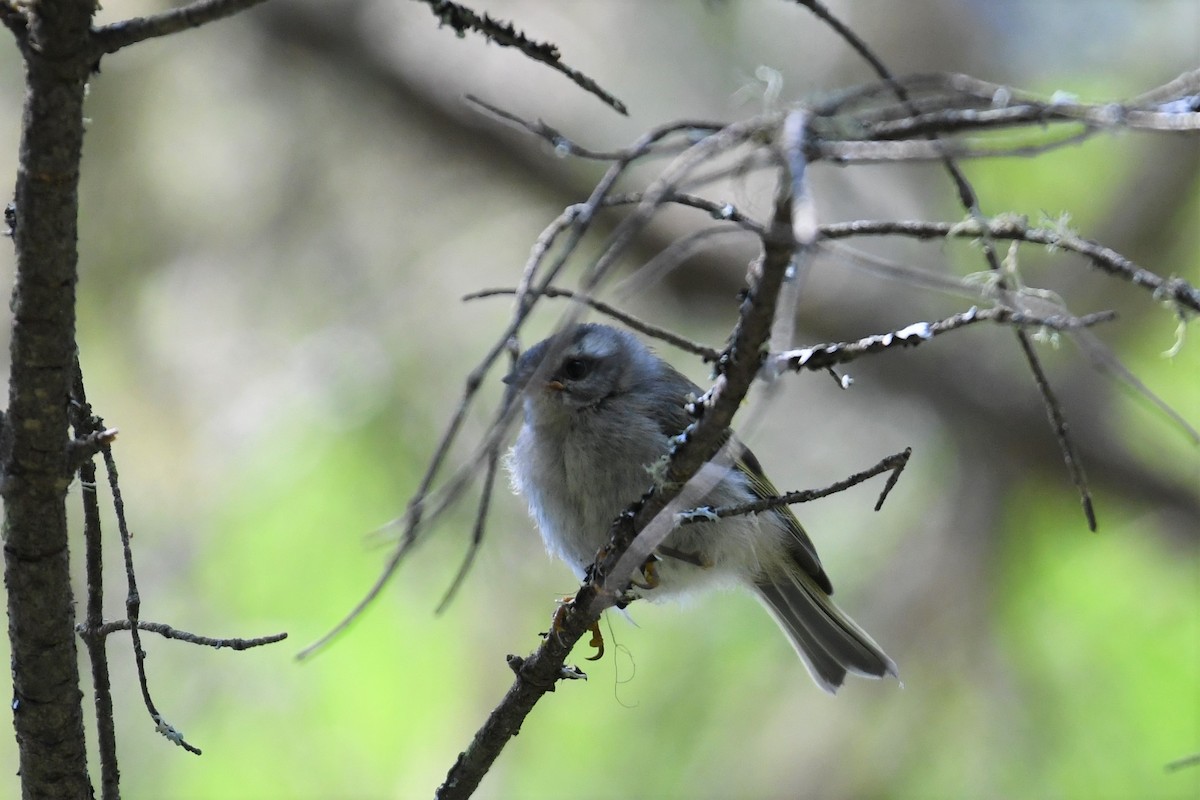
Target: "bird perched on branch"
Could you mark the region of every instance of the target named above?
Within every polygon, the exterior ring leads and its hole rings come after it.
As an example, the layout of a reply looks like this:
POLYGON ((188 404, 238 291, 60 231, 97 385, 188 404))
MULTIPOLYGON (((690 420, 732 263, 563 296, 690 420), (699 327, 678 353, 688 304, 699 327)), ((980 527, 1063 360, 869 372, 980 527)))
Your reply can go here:
MULTIPOLYGON (((580 323, 524 352, 505 382, 523 391, 524 423, 507 461, 514 488, 526 498, 548 550, 568 564, 581 580, 607 541, 613 519, 648 490, 674 439, 693 421, 685 406, 702 391, 630 333, 605 325, 580 323)), ((849 672, 868 677, 897 676, 896 665, 867 634, 831 602, 832 587, 812 543, 788 506, 781 505, 759 513, 691 521, 674 529, 642 570, 648 580, 633 592, 655 601, 712 587, 742 586, 752 591, 773 614, 819 686, 833 694, 849 672)), ((723 452, 700 472, 710 485, 698 505, 729 506, 778 495, 752 452, 731 434, 723 452)))

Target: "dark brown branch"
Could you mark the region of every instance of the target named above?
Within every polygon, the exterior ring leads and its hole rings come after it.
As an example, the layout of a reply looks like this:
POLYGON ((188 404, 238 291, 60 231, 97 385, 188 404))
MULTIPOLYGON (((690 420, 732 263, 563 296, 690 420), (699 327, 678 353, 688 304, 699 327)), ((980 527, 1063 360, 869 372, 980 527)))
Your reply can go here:
POLYGON ((907 100, 907 93, 902 84, 895 79, 882 61, 872 50, 861 37, 830 12, 827 7, 817 0, 794 0, 800 5, 806 8, 830 27, 857 53, 864 59, 881 78, 889 91, 903 100, 907 100))
POLYGON ((1098 526, 1094 506, 1083 465, 1071 436, 1062 406, 1049 382, 1044 368, 1034 350, 1033 344, 1025 332, 1018 329, 1017 338, 1027 362, 1034 376, 1035 382, 1044 400, 1043 404, 1059 445, 1066 466, 1079 494, 1081 506, 1090 531, 1096 531, 1098 526))
MULTIPOLYGON (((607 607, 616 604, 634 569, 627 566, 636 543, 643 543, 647 529, 670 521, 670 515, 661 514, 723 444, 726 428, 762 364, 762 346, 769 336, 776 299, 797 244, 793 234, 792 179, 781 179, 770 233, 763 241, 764 256, 754 272, 733 340, 718 364, 718 380, 704 400, 697 402, 699 421, 686 432, 667 460, 662 483, 616 520, 606 557, 596 561, 591 582, 586 583, 567 607, 560 626, 529 658, 517 661, 515 682, 450 770, 445 782, 438 789, 437 798, 468 798, 510 738, 518 733, 529 710, 562 677, 565 659, 574 645, 607 607)), ((645 560, 634 555, 639 565, 645 560)), ((596 266, 592 274, 603 272, 596 266)))
POLYGON ((529 58, 547 65, 566 76, 581 88, 595 96, 621 114, 628 115, 628 110, 622 102, 602 88, 593 79, 563 63, 558 49, 555 45, 530 39, 515 29, 512 23, 498 20, 487 14, 480 15, 471 9, 448 0, 422 0, 439 20, 440 24, 450 26, 461 37, 468 31, 478 33, 491 42, 503 47, 513 47, 529 58))
POLYGON ((123 48, 146 40, 170 35, 201 26, 233 15, 265 1, 263 0, 197 0, 187 5, 145 17, 137 17, 97 28, 93 33, 93 45, 98 55, 114 53, 123 48))
POLYGON ((891 473, 875 507, 878 512, 908 462, 912 452, 910 447, 903 451, 886 457, 875 465, 819 490, 800 490, 741 504, 712 507, 700 507, 683 511, 676 515, 677 524, 683 525, 729 517, 761 512, 782 506, 809 502, 842 492, 885 472, 891 473))
MULTIPOLYGON (((119 771, 112 697, 105 638, 83 635, 91 667, 101 775, 101 796, 103 800, 119 800, 119 771)), ((85 622, 76 628, 82 633, 96 630, 103 623, 103 572, 101 523, 96 481, 97 475, 92 453, 80 462, 78 468, 83 509, 87 598, 85 622)), ((92 439, 105 432, 102 420, 94 416, 86 398, 81 370, 76 362, 71 399, 70 413, 76 441, 92 439)), ((97 449, 108 441, 97 440, 97 449)))
POLYGON ((815 241, 815 219, 806 218, 812 204, 805 203, 804 164, 795 165, 793 157, 800 158, 805 150, 798 145, 807 133, 802 112, 793 113, 785 126, 783 153, 790 167, 782 169, 771 224, 762 242, 763 257, 752 266, 749 284, 731 341, 717 363, 717 377, 711 389, 691 406, 698 421, 681 434, 667 461, 660 483, 629 512, 615 521, 607 555, 596 566, 594 580, 581 591, 571 608, 596 612, 616 602, 634 574, 669 532, 672 516, 671 503, 683 497, 692 477, 715 456, 727 438, 727 428, 763 364, 780 290, 793 259, 807 258, 815 241), (791 147, 788 138, 796 138, 798 147, 791 147))
POLYGON ((25 95, 14 203, 4 218, 12 229, 16 260, 11 300, 10 369, 0 489, 4 504, 4 564, 13 687, 11 711, 19 755, 18 767, 23 797, 91 797, 93 790, 88 774, 70 569, 66 500, 69 477, 66 442, 69 438, 68 399, 76 356, 75 342, 79 168, 83 135, 83 107, 87 69, 75 56, 87 48, 94 3, 71 0, 44 0, 5 8, 3 18, 25 56, 25 95))

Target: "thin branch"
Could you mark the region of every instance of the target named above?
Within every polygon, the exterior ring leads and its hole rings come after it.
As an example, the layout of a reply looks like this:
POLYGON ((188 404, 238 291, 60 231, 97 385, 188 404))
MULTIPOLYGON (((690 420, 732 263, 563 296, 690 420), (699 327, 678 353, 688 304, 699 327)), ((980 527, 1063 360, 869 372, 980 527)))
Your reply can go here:
MULTIPOLYGON (((435 610, 436 615, 442 614, 454 598, 474 563, 485 534, 491 499, 496 479, 502 446, 502 440, 497 438, 492 441, 486 455, 487 463, 480 500, 478 506, 469 546, 451 583, 435 610)), ((514 341, 509 340, 510 369, 515 366, 519 354, 514 341)), ((516 399, 515 393, 509 391, 505 398, 505 405, 501 411, 501 417, 505 417, 510 411, 509 407, 516 399)))
POLYGON ((659 140, 651 151, 643 150, 634 151, 636 147, 610 151, 600 151, 591 149, 576 143, 560 131, 541 120, 531 121, 492 104, 472 94, 466 94, 465 99, 500 120, 544 140, 553 147, 556 154, 563 157, 572 156, 588 160, 607 161, 618 161, 632 157, 642 158, 651 152, 659 155, 684 149, 694 143, 695 138, 721 130, 725 123, 702 120, 680 121, 671 125, 671 133, 680 132, 692 140, 668 149, 659 140))
POLYGON ((489 41, 503 47, 514 47, 530 59, 543 63, 566 76, 581 88, 590 93, 623 115, 628 115, 626 106, 589 77, 562 62, 560 52, 555 45, 530 39, 515 29, 512 23, 498 20, 487 14, 481 16, 471 9, 448 0, 422 0, 439 20, 440 24, 450 26, 461 38, 468 31, 477 32, 489 41))
POLYGON ((879 512, 887 498, 895 487, 912 454, 912 447, 906 447, 904 451, 884 459, 883 463, 891 465, 892 469, 874 507, 874 511, 879 512))
POLYGON ((745 503, 723 506, 694 508, 678 513, 675 523, 683 525, 723 518, 758 513, 783 506, 809 502, 842 492, 885 472, 891 473, 874 510, 879 510, 907 464, 912 452, 910 447, 903 451, 883 458, 875 465, 819 490, 800 490, 745 503))
MULTIPOLYGON (((1069 434, 1062 409, 1046 377, 1045 372, 1024 330, 1018 327, 1014 332, 1041 395, 1043 404, 1053 424, 1055 436, 1066 466, 1080 494, 1081 504, 1090 529, 1096 530, 1096 520, 1085 476, 1069 434)), ((879 57, 875 55, 862 39, 835 17, 817 0, 797 0, 832 27, 867 61, 900 101, 915 115, 918 111, 912 106, 908 91, 897 82, 879 57)), ((961 204, 971 218, 982 226, 984 218, 975 189, 951 156, 947 155, 942 160, 943 166, 955 186, 961 204)), ((985 236, 982 241, 982 250, 990 270, 998 276, 997 285, 1002 290, 1006 288, 1000 260, 990 239, 985 236)), ((932 140, 937 140, 937 134, 932 132, 927 135, 932 140)))
POLYGON ((1089 529, 1093 532, 1097 530, 1097 520, 1083 465, 1070 435, 1064 411, 1050 384, 1040 360, 1035 354, 1032 342, 1024 331, 1018 329, 1017 337, 1029 367, 1033 373, 1036 384, 1044 400, 1044 406, 1058 442, 1066 465, 1080 497, 1080 501, 1089 529))
POLYGON ((612 161, 621 159, 621 151, 595 151, 575 143, 559 131, 541 120, 532 122, 492 104, 472 94, 467 94, 463 99, 478 106, 489 114, 514 127, 528 132, 547 141, 554 149, 556 154, 563 156, 572 156, 589 160, 612 161))
MULTIPOLYGON (((85 622, 78 626, 87 650, 91 669, 101 775, 101 800, 120 800, 120 781, 110 676, 108 667, 105 637, 89 635, 103 623, 103 564, 100 510, 96 484, 97 471, 91 454, 79 461, 78 466, 84 522, 85 564, 87 595, 85 622)), ((81 370, 77 358, 72 382, 70 413, 75 441, 91 440, 99 434, 107 433, 101 420, 94 415, 87 401, 81 370)), ((112 439, 96 439, 98 449, 112 439)))
POLYGON ((953 133, 963 131, 995 130, 1018 126, 1072 123, 1081 123, 1096 129, 1138 129, 1163 132, 1180 132, 1200 129, 1200 113, 1188 112, 1174 113, 1134 109, 1115 103, 1100 105, 1053 101, 1048 103, 1029 103, 999 108, 971 109, 940 108, 900 119, 875 122, 861 120, 863 139, 880 140, 904 139, 920 135, 953 133))
POLYGON ((1007 144, 989 141, 975 142, 971 140, 926 140, 866 141, 852 140, 816 141, 811 146, 810 158, 815 161, 824 160, 841 165, 926 162, 935 161, 944 163, 947 158, 964 159, 1031 157, 1079 143, 1095 135, 1098 129, 1086 127, 1070 135, 1042 142, 1007 144))
POLYGON ((1066 315, 1038 316, 1002 307, 982 309, 973 306, 968 310, 934 322, 919 322, 891 332, 867 336, 852 342, 831 343, 779 352, 772 357, 779 369, 798 370, 822 370, 852 361, 866 354, 917 346, 939 335, 984 321, 1015 326, 1019 328, 1033 327, 1057 330, 1074 330, 1113 320, 1117 314, 1108 311, 1077 317, 1066 315))
MULTIPOLYGON (((681 205, 698 209, 706 212, 715 220, 732 222, 761 238, 766 234, 765 226, 742 212, 733 203, 713 201, 697 195, 685 193, 672 193, 661 198, 661 202, 681 205)), ((645 198, 643 193, 631 193, 623 195, 616 195, 608 198, 605 204, 611 206, 642 203, 645 198)))
POLYGON ((174 34, 233 15, 260 3, 265 0, 196 0, 188 5, 145 17, 137 17, 100 27, 93 31, 93 42, 97 50, 97 55, 112 54, 125 47, 150 39, 174 34))
POLYGON ((1181 278, 1164 278, 1138 265, 1118 252, 1094 241, 1085 239, 1065 230, 1033 226, 1018 218, 1003 217, 983 220, 970 219, 959 223, 863 220, 820 226, 821 237, 828 239, 839 239, 862 235, 898 235, 921 239, 944 238, 949 237, 975 239, 981 236, 1007 240, 1018 240, 1069 251, 1084 256, 1098 269, 1150 291, 1156 300, 1169 302, 1193 312, 1200 313, 1200 290, 1181 278))
MULTIPOLYGON (((1003 304, 1034 313, 1036 307, 1049 305, 1070 316, 1065 306, 1059 302, 1051 301, 1035 292, 998 292, 994 286, 917 268, 861 251, 835 241, 827 241, 822 244, 822 249, 841 257, 848 263, 875 276, 974 300, 999 301, 1003 304)), ((1084 329, 1067 329, 1071 339, 1094 368, 1124 383, 1153 404, 1187 436, 1194 442, 1200 443, 1200 433, 1182 415, 1156 394, 1117 358, 1110 348, 1084 329)), ((1187 313, 1182 307, 1176 306, 1177 313, 1185 317, 1187 313)), ((840 226, 823 226, 822 231, 829 231, 840 226)))
MULTIPOLYGON (((821 118, 853 112, 855 120, 897 119, 912 116, 914 112, 960 107, 997 108, 1015 105, 1035 105, 1050 106, 1067 104, 1058 96, 1040 97, 1032 93, 960 73, 940 73, 916 73, 852 87, 831 93, 812 105, 813 113, 821 118), (908 100, 897 105, 859 108, 875 101, 883 94, 894 94, 897 86, 903 89, 908 100), (913 93, 934 93, 921 97, 914 97, 913 93)), ((1163 106, 1173 110, 1166 113, 1188 113, 1200 110, 1200 70, 1192 70, 1124 102, 1113 104, 1125 110, 1152 111, 1162 113, 1163 106)), ((1087 106, 1091 108, 1101 108, 1105 106, 1087 106)))
MULTIPOLYGON (((597 311, 624 324, 628 327, 651 337, 665 342, 679 349, 696 355, 707 362, 717 362, 722 352, 693 341, 664 328, 647 323, 608 304, 585 295, 568 290, 554 287, 548 287, 536 293, 540 296, 555 298, 567 298, 587 305, 597 311)), ((494 288, 482 290, 463 296, 464 301, 496 296, 517 294, 518 289, 494 288)))
POLYGON ((846 43, 866 61, 881 78, 891 92, 902 99, 907 99, 907 93, 901 84, 895 79, 882 61, 871 49, 866 42, 817 0, 794 0, 800 5, 806 8, 833 29, 846 43))
MULTIPOLYGON (((238 638, 215 638, 203 636, 184 631, 165 624, 138 620, 137 630, 155 633, 165 638, 217 649, 245 650, 282 641, 289 637, 286 632, 248 639, 238 638)), ((131 630, 130 620, 126 619, 103 623, 91 631, 80 630, 80 633, 103 638, 119 631, 131 630)))
POLYGON ((131 634, 139 683, 145 706, 158 731, 170 740, 193 754, 200 755, 201 751, 186 741, 181 733, 166 722, 156 708, 151 696, 145 670, 145 652, 142 647, 139 632, 140 596, 138 592, 132 557, 131 537, 126 520, 116 464, 110 448, 106 446, 102 450, 122 544, 128 589, 126 601, 127 620, 131 634))

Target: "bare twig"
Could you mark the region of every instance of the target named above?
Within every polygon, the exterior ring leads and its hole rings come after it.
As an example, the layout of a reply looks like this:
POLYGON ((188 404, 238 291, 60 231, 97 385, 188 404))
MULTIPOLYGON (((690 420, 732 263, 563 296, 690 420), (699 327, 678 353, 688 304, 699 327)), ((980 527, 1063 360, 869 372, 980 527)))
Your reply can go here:
MULTIPOLYGON (((569 290, 552 287, 537 292, 539 296, 555 298, 567 298, 587 305, 595 310, 620 322, 632 329, 665 342, 679 349, 698 356, 707 362, 716 362, 720 356, 720 351, 693 341, 664 328, 647 323, 604 302, 569 290)), ((502 295, 512 295, 517 293, 517 289, 496 288, 480 290, 464 296, 462 300, 470 300, 502 295)))
POLYGON ((863 138, 874 140, 893 140, 934 133, 942 135, 965 131, 993 130, 1033 124, 1039 126, 1055 123, 1082 123, 1090 129, 1139 129, 1164 132, 1200 130, 1200 112, 1156 112, 1133 109, 1117 103, 1098 105, 1054 101, 1046 103, 1034 103, 985 109, 967 109, 945 108, 914 114, 906 118, 873 122, 861 121, 863 138))
MULTIPOLYGON (((1045 372, 1024 330, 1017 328, 1014 332, 1051 420, 1064 462, 1079 493, 1085 517, 1091 530, 1096 530, 1096 519, 1085 476, 1069 434, 1062 409, 1046 377, 1045 372)), ((907 107, 914 116, 920 112, 911 104, 908 91, 898 83, 879 57, 875 55, 862 39, 837 18, 818 0, 797 0, 830 26, 857 52, 868 62, 901 103, 907 107)), ((941 161, 956 188, 961 205, 972 219, 982 226, 984 219, 975 190, 951 156, 947 155, 941 161)), ((990 239, 984 237, 981 243, 984 256, 990 270, 998 276, 997 284, 1000 289, 1006 288, 1000 261, 990 239)), ((938 141, 937 133, 928 133, 930 141, 938 141)))
POLYGON ((1069 434, 1069 429, 1063 409, 1046 375, 1044 368, 1034 350, 1033 345, 1028 336, 1023 330, 1017 329, 1017 338, 1028 365, 1032 372, 1037 386, 1042 395, 1046 412, 1059 444, 1062 456, 1080 497, 1081 506, 1090 531, 1097 531, 1097 520, 1084 469, 1073 440, 1069 434))
MULTIPOLYGON (((177 629, 165 624, 138 620, 137 630, 155 633, 165 638, 217 649, 228 649, 239 651, 279 642, 288 638, 287 632, 248 639, 240 638, 218 638, 208 637, 177 629)), ((101 637, 106 637, 116 632, 132 630, 130 620, 124 619, 101 624, 90 634, 101 637)))
POLYGON ((847 141, 816 141, 811 146, 810 157, 814 160, 826 160, 840 165, 894 163, 907 163, 931 161, 944 162, 947 158, 968 159, 1033 156, 1082 142, 1096 133, 1091 127, 1075 133, 1042 142, 1004 144, 1000 142, 985 141, 976 143, 969 140, 947 140, 847 141))
MULTIPOLYGON (((612 151, 597 151, 578 144, 557 129, 540 120, 530 121, 490 103, 472 94, 466 94, 465 99, 504 122, 544 140, 552 146, 557 155, 602 161, 619 161, 633 155, 638 158, 651 154, 659 155, 681 151, 695 142, 685 141, 668 147, 657 141, 651 149, 631 153, 632 148, 612 151)), ((674 122, 671 133, 680 132, 687 138, 694 139, 722 129, 726 124, 705 120, 674 122)))
POLYGON ((800 490, 741 504, 690 509, 679 513, 676 519, 677 524, 685 525, 720 518, 757 513, 782 506, 809 502, 842 492, 885 472, 890 472, 889 478, 875 506, 875 511, 879 510, 907 464, 912 452, 911 447, 883 459, 875 465, 819 490, 800 490))
POLYGON ((123 48, 149 39, 170 35, 233 15, 260 3, 265 0, 196 0, 188 5, 145 17, 138 17, 101 27, 93 31, 93 42, 98 55, 114 53, 123 48))
MULTIPOLYGON (((761 238, 766 233, 765 226, 742 212, 733 203, 713 201, 697 195, 684 193, 673 193, 662 197, 661 202, 681 205, 698 209, 706 212, 715 220, 732 222, 761 238)), ((611 206, 640 203, 645 199, 643 193, 632 193, 623 195, 616 195, 608 198, 606 204, 611 206)))
MULTIPOLYGON (((492 441, 486 454, 486 469, 471 540, 458 570, 434 613, 440 615, 449 606, 470 570, 484 538, 490 508, 490 504, 499 465, 502 440, 497 437, 492 441)), ((511 392, 506 395, 505 404, 501 412, 501 417, 507 416, 510 412, 508 405, 514 402, 515 396, 511 392)), ((515 365, 518 355, 514 342, 509 341, 510 367, 515 365)))
POLYGON ((128 589, 126 601, 127 622, 131 633, 139 684, 145 705, 158 731, 170 740, 193 754, 200 755, 201 751, 186 741, 180 732, 167 723, 157 709, 151 697, 145 670, 145 652, 141 644, 139 633, 140 598, 132 558, 131 537, 126 520, 116 465, 110 447, 104 446, 102 450, 122 544, 128 589))
MULTIPOLYGON (((108 667, 105 637, 91 635, 103 622, 103 567, 100 511, 96 485, 97 475, 92 453, 78 464, 84 522, 85 563, 87 599, 84 623, 79 626, 88 654, 92 674, 93 694, 96 717, 98 748, 101 770, 101 800, 119 800, 119 771, 110 676, 108 667)), ((102 421, 94 415, 87 401, 80 366, 76 359, 71 396, 70 415, 76 441, 95 438, 98 433, 106 433, 102 421)), ((108 443, 98 441, 97 448, 108 443)))
POLYGON ((838 239, 862 235, 898 235, 921 239, 952 237, 974 239, 982 237, 1023 241, 1068 251, 1084 256, 1096 268, 1151 292, 1156 300, 1174 303, 1180 308, 1200 314, 1200 290, 1180 278, 1164 278, 1138 265, 1111 248, 1063 230, 1028 225, 1024 220, 1012 217, 971 219, 958 223, 918 221, 887 221, 865 220, 821 226, 821 237, 828 239, 838 239))
POLYGON ((773 357, 780 369, 799 370, 824 370, 835 365, 847 363, 867 354, 886 350, 916 346, 938 335, 977 323, 987 321, 1019 327, 1049 328, 1055 330, 1073 330, 1116 319, 1114 312, 1101 312, 1081 317, 1072 317, 1067 315, 1038 316, 1002 307, 983 309, 973 307, 965 311, 935 322, 919 322, 891 332, 864 337, 856 341, 824 344, 777 353, 773 357))
POLYGON ((490 41, 502 47, 513 47, 531 59, 545 64, 566 76, 581 88, 595 96, 621 114, 627 115, 628 111, 623 103, 588 76, 562 62, 560 53, 555 45, 530 39, 515 29, 512 23, 495 19, 487 14, 480 15, 471 9, 448 0, 423 0, 442 24, 450 26, 461 37, 469 30, 478 33, 490 41))

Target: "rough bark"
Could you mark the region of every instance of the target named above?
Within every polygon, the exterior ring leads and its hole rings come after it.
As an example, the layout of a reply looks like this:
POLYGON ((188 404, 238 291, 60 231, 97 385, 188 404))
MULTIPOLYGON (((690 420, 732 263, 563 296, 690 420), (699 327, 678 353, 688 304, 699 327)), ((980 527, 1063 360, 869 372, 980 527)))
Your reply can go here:
POLYGON ((84 798, 93 796, 87 770, 82 703, 76 650, 65 501, 70 478, 67 456, 68 394, 75 356, 75 289, 77 278, 77 193, 83 134, 83 105, 88 66, 79 57, 86 49, 94 4, 83 0, 46 0, 28 8, 25 35, 26 90, 13 222, 17 266, 12 301, 11 371, 5 436, 8 451, 3 454, 4 553, 13 679, 13 719, 18 746, 23 798, 84 798))

